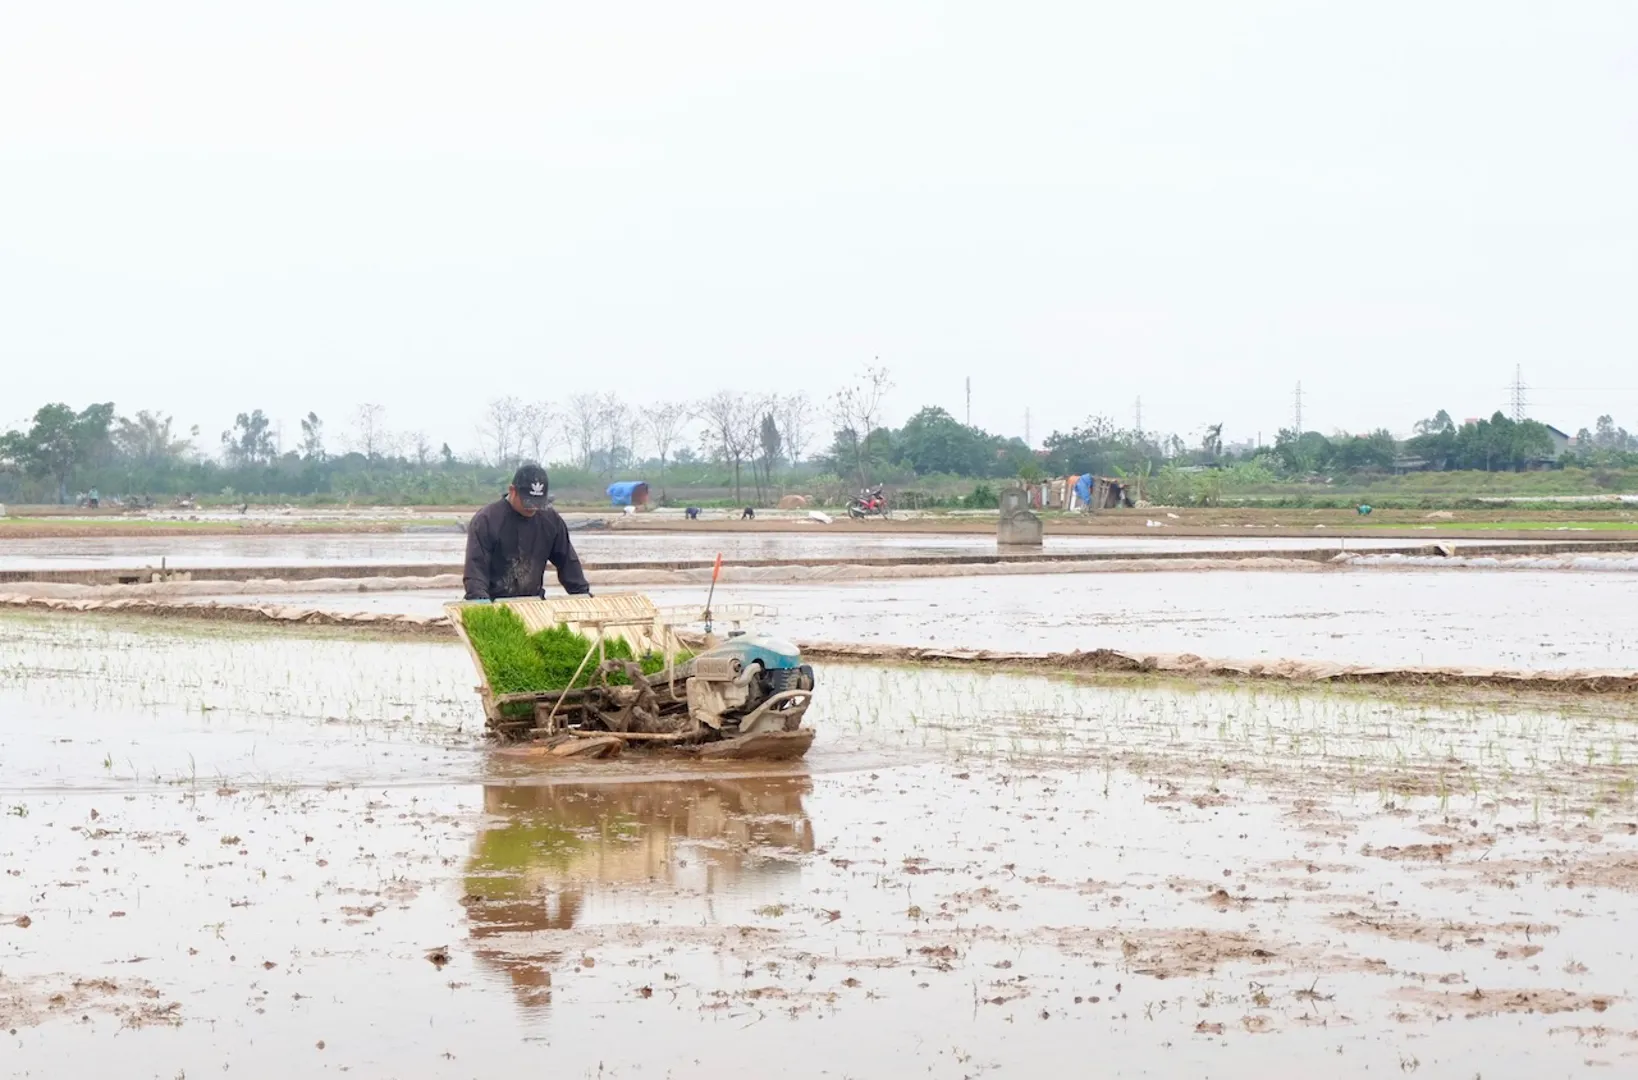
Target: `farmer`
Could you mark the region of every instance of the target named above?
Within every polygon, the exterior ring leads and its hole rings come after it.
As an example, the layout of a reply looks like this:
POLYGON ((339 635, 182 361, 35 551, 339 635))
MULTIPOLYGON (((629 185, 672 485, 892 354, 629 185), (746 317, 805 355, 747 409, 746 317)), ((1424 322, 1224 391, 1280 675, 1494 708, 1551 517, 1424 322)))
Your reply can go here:
POLYGON ((464 580, 466 600, 477 601, 519 597, 538 598, 544 595, 543 578, 546 562, 552 562, 560 585, 570 594, 590 595, 590 588, 571 542, 566 524, 557 512, 548 505, 548 477, 545 468, 530 461, 517 469, 505 497, 479 510, 468 523, 464 580))

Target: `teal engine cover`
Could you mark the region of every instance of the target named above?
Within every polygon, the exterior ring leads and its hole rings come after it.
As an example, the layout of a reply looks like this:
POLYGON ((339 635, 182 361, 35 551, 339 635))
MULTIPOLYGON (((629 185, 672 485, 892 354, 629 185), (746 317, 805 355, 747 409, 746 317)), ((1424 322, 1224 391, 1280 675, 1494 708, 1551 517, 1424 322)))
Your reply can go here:
POLYGON ((765 671, 770 671, 799 668, 801 664, 800 652, 794 643, 765 634, 749 634, 732 637, 710 650, 704 655, 721 656, 738 656, 743 667, 748 667, 758 662, 765 671))

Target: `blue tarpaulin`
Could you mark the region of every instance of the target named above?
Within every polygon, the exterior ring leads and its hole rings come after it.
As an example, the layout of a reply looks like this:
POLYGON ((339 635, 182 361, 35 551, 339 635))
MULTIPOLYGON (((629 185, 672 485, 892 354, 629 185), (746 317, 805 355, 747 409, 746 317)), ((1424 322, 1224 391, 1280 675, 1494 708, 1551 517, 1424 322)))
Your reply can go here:
POLYGON ((648 491, 648 485, 642 481, 623 481, 610 484, 606 490, 613 506, 643 505, 647 501, 648 491))
POLYGON ((1091 503, 1092 495, 1093 475, 1088 473, 1079 476, 1075 486, 1075 492, 1083 508, 1091 503))

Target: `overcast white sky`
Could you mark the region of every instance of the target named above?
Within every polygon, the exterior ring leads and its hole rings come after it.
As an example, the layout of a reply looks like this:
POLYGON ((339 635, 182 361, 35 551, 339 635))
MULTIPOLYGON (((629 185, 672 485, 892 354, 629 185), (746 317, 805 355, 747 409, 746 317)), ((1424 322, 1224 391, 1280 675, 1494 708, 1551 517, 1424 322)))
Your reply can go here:
POLYGON ((1141 394, 1145 427, 1189 434, 1220 419, 1230 442, 1287 426, 1299 378, 1311 429, 1408 428, 1441 405, 1460 418, 1501 407, 1516 363, 1539 389, 1537 417, 1573 431, 1605 410, 1638 425, 1638 2, 1034 2, 517 2, 0 2, 0 427, 19 423, 45 400, 163 409, 205 429, 207 449, 237 411, 263 407, 294 441, 297 417, 313 408, 337 431, 359 401, 382 403, 390 425, 470 448, 483 402, 502 393, 549 400, 613 385, 634 399, 695 396, 724 386, 825 394, 874 355, 895 374, 889 420, 932 402, 961 415, 963 378, 973 377, 975 424, 1020 434, 1028 407, 1035 438, 1100 412, 1128 425, 1141 394))

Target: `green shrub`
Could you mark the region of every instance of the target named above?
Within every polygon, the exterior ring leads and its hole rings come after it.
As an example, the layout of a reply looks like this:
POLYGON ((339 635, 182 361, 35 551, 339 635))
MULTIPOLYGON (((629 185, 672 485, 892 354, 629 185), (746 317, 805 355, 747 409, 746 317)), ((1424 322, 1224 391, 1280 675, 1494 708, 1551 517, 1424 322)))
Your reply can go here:
POLYGON ((961 500, 962 506, 967 509, 999 509, 999 498, 994 490, 988 484, 980 483, 975 486, 972 492, 961 500))

